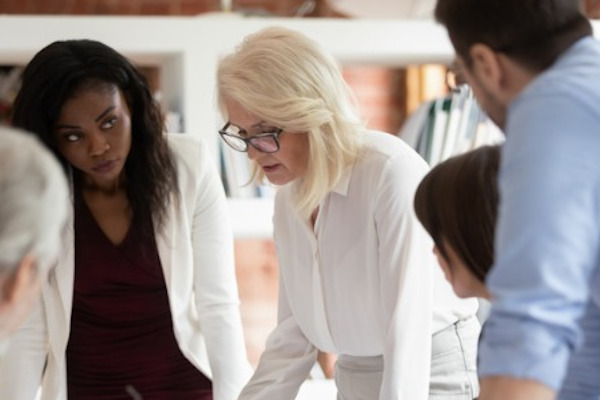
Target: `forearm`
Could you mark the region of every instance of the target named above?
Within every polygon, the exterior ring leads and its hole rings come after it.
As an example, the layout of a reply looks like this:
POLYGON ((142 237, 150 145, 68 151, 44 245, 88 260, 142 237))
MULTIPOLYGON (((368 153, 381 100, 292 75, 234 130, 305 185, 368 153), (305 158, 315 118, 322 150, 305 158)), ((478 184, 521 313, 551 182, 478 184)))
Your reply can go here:
POLYGON ((281 322, 269 336, 266 343, 266 347, 254 374, 240 395, 239 400, 251 400, 294 399, 303 381, 308 377, 309 373, 317 358, 317 350, 303 335, 290 317, 289 319, 281 322))
POLYGON ((556 393, 548 387, 536 381, 532 380, 518 379, 501 376, 492 376, 481 379, 481 392, 479 400, 504 400, 508 399, 515 400, 554 400, 556 397, 556 393))
POLYGON ((335 365, 337 358, 334 354, 323 352, 319 352, 317 358, 318 363, 323 371, 325 377, 329 379, 333 378, 334 376, 335 365))

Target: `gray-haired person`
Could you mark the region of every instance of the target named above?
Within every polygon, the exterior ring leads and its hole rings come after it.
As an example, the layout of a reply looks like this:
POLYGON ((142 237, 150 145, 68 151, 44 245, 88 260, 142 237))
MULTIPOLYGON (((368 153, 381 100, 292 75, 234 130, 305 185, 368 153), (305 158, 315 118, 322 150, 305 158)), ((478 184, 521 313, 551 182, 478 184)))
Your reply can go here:
POLYGON ((0 350, 6 346, 8 336, 28 315, 38 296, 42 280, 58 253, 60 233, 65 224, 69 201, 67 183, 61 166, 51 153, 34 137, 22 131, 6 127, 0 127, 0 350))

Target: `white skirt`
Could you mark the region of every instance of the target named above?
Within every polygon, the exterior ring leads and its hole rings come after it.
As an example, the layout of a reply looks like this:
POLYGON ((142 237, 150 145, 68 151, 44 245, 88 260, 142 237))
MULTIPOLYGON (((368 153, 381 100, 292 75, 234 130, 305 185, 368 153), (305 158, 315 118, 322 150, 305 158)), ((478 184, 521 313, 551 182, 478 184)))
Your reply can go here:
MULTIPOLYGON (((465 320, 461 320, 432 336, 432 352, 429 400, 473 400, 479 395, 479 386, 476 368, 477 345, 481 327, 475 316, 465 320)), ((337 400, 377 400, 379 396, 383 373, 383 356, 363 357, 356 357, 345 355, 340 355, 337 360, 335 370, 335 380, 338 391, 337 400)))

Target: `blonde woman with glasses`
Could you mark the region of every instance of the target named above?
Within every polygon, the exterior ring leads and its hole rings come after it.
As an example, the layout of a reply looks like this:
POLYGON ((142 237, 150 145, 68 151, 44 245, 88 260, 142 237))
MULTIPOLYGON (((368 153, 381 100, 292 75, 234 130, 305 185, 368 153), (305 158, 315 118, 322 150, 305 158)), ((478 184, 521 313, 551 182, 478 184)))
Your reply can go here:
POLYGON ((234 53, 223 59, 218 70, 219 101, 224 116, 228 121, 220 131, 221 138, 234 150, 246 152, 255 165, 255 177, 279 186, 275 200, 274 229, 280 268, 278 324, 267 340, 266 347, 253 377, 242 392, 240 400, 293 399, 317 358, 318 350, 336 354, 335 378, 340 400, 370 399, 474 399, 478 392, 475 365, 477 336, 481 327, 475 317, 476 300, 458 300, 445 280, 432 253, 433 243, 414 215, 412 201, 418 183, 428 170, 426 163, 402 141, 390 134, 368 130, 354 111, 352 96, 334 59, 309 38, 286 28, 270 27, 247 37, 234 53))

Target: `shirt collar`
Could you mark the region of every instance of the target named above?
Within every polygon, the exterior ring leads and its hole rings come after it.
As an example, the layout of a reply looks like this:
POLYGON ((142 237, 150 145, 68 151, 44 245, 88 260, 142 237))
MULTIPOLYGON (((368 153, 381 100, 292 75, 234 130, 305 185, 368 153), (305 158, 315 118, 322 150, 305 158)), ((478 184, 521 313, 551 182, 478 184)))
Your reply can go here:
POLYGON ((354 166, 354 164, 353 164, 348 167, 347 167, 339 180, 333 188, 332 191, 341 195, 346 196, 348 191, 348 189, 354 166))

